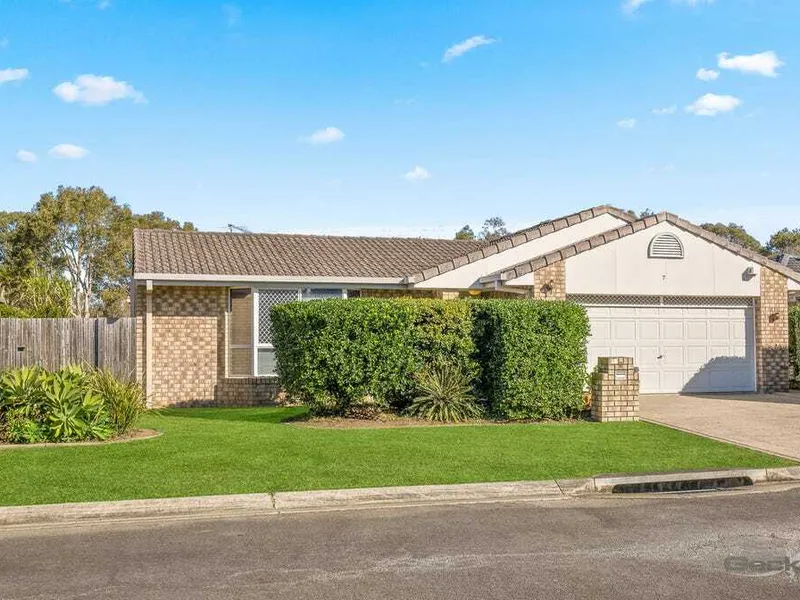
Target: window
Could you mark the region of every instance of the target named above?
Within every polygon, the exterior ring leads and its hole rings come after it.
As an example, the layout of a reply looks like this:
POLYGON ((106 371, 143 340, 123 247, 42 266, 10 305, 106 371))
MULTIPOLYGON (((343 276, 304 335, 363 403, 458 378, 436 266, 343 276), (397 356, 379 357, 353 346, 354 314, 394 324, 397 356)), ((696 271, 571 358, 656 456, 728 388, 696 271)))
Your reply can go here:
POLYGON ((274 343, 274 335, 270 312, 274 306, 300 300, 307 301, 347 297, 347 292, 340 288, 314 288, 292 289, 264 288, 254 289, 247 288, 229 290, 228 307, 229 316, 228 325, 228 377, 273 376, 277 374, 274 343))
POLYGON ((278 305, 300 300, 300 291, 296 289, 258 289, 257 294, 257 331, 255 336, 257 344, 257 350, 255 372, 257 376, 273 376, 277 374, 276 368, 275 353, 273 342, 273 331, 270 313, 271 308, 278 305))
POLYGON ((664 233, 656 236, 651 240, 648 251, 649 258, 684 259, 684 247, 678 237, 670 233, 664 233))
POLYGON ((229 312, 228 329, 228 375, 232 377, 251 376, 253 367, 253 295, 250 288, 244 289, 233 289, 229 290, 228 307, 229 312))

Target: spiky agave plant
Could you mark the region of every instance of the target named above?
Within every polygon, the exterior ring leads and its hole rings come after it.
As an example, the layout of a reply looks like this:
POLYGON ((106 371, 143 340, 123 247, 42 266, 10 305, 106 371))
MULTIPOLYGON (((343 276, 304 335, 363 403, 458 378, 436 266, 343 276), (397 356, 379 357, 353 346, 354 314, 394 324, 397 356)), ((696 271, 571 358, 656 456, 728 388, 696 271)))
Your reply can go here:
POLYGON ((424 369, 416 378, 418 394, 406 411, 409 415, 433 421, 452 422, 460 422, 474 418, 478 418, 483 414, 472 393, 472 387, 468 378, 458 367, 448 364, 424 369))

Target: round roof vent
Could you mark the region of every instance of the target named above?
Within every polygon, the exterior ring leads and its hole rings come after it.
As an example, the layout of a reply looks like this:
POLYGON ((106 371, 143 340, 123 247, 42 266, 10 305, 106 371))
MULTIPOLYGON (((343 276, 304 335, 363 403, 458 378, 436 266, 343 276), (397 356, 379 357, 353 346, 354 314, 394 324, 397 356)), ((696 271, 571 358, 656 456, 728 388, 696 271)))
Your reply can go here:
POLYGON ((648 251, 649 258, 676 259, 684 259, 684 248, 682 243, 678 237, 671 233, 664 233, 656 236, 651 240, 648 251))

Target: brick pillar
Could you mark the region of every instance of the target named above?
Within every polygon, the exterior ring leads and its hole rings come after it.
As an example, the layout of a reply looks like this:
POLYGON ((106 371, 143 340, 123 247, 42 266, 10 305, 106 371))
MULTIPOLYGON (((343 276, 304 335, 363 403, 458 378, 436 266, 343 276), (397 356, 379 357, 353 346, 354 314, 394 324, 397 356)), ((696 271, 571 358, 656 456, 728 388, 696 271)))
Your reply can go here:
POLYGON ((634 366, 632 357, 600 357, 598 361, 598 368, 592 380, 592 394, 591 415, 594 420, 602 422, 617 421, 639 421, 639 369, 634 366))
POLYGON ((566 274, 564 261, 560 261, 535 271, 534 276, 533 299, 538 300, 566 300, 566 274))
POLYGON ((760 392, 769 393, 788 390, 790 385, 789 329, 788 316, 788 282, 785 276, 770 269, 761 267, 760 297, 755 304, 757 385, 760 392))

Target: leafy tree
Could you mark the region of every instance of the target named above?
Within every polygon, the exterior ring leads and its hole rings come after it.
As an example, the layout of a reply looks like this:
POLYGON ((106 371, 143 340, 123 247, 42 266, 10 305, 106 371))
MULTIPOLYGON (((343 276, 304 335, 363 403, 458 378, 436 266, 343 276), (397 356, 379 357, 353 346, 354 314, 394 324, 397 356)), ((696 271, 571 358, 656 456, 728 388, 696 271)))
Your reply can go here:
POLYGON ((83 188, 62 186, 54 193, 43 194, 31 211, 19 218, 10 235, 5 267, 10 277, 20 281, 35 272, 54 277, 65 275, 70 284, 72 310, 75 315, 83 317, 98 314, 118 317, 121 313, 121 289, 127 294, 132 262, 132 230, 137 227, 173 229, 195 229, 191 223, 182 224, 158 211, 139 216, 98 187, 83 188))
POLYGON ((760 242, 746 231, 744 227, 735 223, 730 223, 726 225, 722 223, 706 223, 701 225, 702 228, 718 235, 724 238, 730 242, 736 243, 755 252, 764 253, 765 249, 760 242))
POLYGON ((469 225, 464 225, 455 235, 455 240, 472 240, 476 239, 475 233, 469 225))
POLYGON ((501 217, 498 216, 487 219, 484 223, 481 231, 479 235, 479 239, 490 242, 509 234, 504 221, 501 217))
POLYGON ((771 236, 766 248, 770 253, 779 254, 785 254, 800 255, 800 228, 791 230, 786 227, 771 236))
POLYGON ((63 277, 53 276, 39 272, 34 273, 20 279, 15 279, 3 286, 3 300, 7 305, 24 312, 26 316, 36 318, 60 318, 72 316, 71 303, 72 296, 70 285, 63 277))

